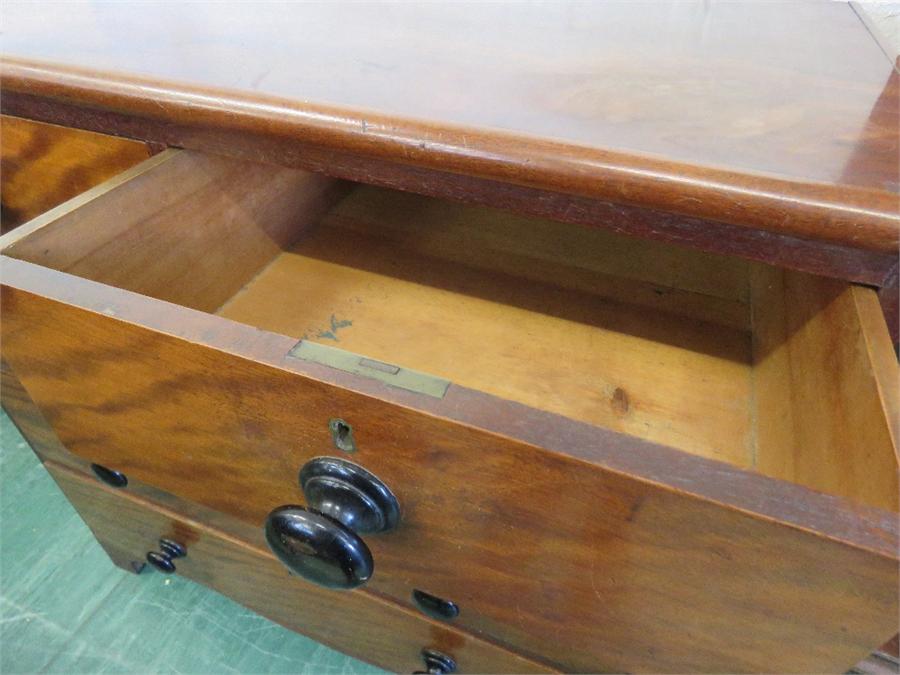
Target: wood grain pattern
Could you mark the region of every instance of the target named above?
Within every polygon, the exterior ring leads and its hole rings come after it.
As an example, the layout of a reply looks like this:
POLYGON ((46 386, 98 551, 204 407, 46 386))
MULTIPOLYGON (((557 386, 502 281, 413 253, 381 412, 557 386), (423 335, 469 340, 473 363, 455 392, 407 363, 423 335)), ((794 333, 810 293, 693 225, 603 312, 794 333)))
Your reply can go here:
MULTIPOLYGON (((752 431, 750 413, 750 342, 748 333, 679 316, 678 292, 671 305, 650 311, 640 305, 606 300, 601 293, 571 290, 562 286, 570 269, 578 276, 578 265, 563 265, 564 273, 540 280, 506 273, 493 252, 469 242, 486 256, 482 270, 468 264, 464 253, 459 261, 441 259, 416 246, 418 239, 386 240, 375 232, 364 234, 334 226, 332 215, 308 231, 291 250, 278 257, 243 290, 219 311, 220 315, 268 331, 332 345, 382 361, 443 377, 458 385, 744 467, 752 466, 752 431)), ((565 247, 578 247, 580 240, 557 228, 557 240, 565 247)), ((484 234, 498 230, 491 220, 474 222, 484 234)), ((429 240, 425 213, 416 232, 429 240)), ((539 263, 531 265, 532 277, 540 275, 539 263)), ((712 315, 721 303, 713 302, 707 312, 712 315)), ((593 249, 597 259, 603 259, 602 249, 593 249)), ((657 286, 660 299, 670 295, 657 286)))
MULTIPOLYGON (((537 264, 521 264, 515 257, 517 228, 528 232, 523 238, 539 238, 549 223, 507 227, 501 216, 408 197, 407 200, 365 188, 326 214, 320 226, 308 227, 327 206, 331 182, 317 179, 311 191, 283 188, 308 186, 310 175, 172 151, 68 205, 5 240, 9 252, 209 311, 274 256, 274 262, 223 309, 224 314, 240 309, 241 318, 255 328, 240 327, 146 299, 140 301, 108 286, 98 287, 27 263, 5 260, 4 274, 10 269, 27 280, 25 288, 80 304, 99 292, 91 306, 101 323, 26 294, 29 302, 8 301, 21 296, 4 295, 5 308, 14 314, 4 321, 5 345, 11 345, 28 385, 72 448, 80 456, 126 470, 129 474, 256 526, 275 504, 296 500, 296 485, 282 480, 302 465, 302 457, 328 450, 327 419, 335 409, 363 405, 352 397, 341 404, 334 383, 345 387, 369 387, 350 378, 333 382, 334 373, 324 374, 283 358, 292 341, 253 328, 291 333, 315 329, 307 320, 321 310, 320 322, 332 317, 335 299, 355 288, 374 318, 362 347, 369 353, 408 340, 447 312, 441 310, 428 321, 421 322, 436 298, 445 298, 448 288, 458 304, 456 314, 471 320, 478 302, 496 301, 488 315, 496 317, 515 307, 518 288, 535 290, 554 282, 567 290, 552 291, 545 302, 523 303, 540 317, 566 312, 582 321, 598 307, 577 309, 583 289, 615 294, 603 284, 591 287, 578 265, 628 276, 623 259, 640 255, 644 245, 630 243, 605 262, 603 256, 571 255, 575 276, 557 274, 567 247, 598 253, 612 242, 574 229, 554 229, 550 245, 538 246, 537 264), (227 228, 219 224, 224 216, 240 242, 268 226, 268 218, 251 219, 260 203, 275 215, 275 240, 261 248, 232 246, 230 256, 213 256, 205 272, 191 263, 227 228), (206 352, 203 346, 231 334, 238 342, 218 347, 232 353, 237 345, 266 344, 230 361, 222 352, 206 352), (168 320, 179 336, 187 338, 186 346, 127 325, 158 326, 168 320), (111 247, 139 272, 122 282, 106 257, 111 247), (484 255, 464 254, 459 263, 450 263, 450 253, 461 241, 472 240, 484 255), (309 380, 285 379, 284 369, 330 382, 310 399, 309 380), (222 270, 226 284, 212 284, 211 296, 199 275, 222 270), (300 270, 279 281, 281 262, 302 258, 300 270), (190 478, 199 462, 205 475, 215 476, 216 489, 190 478), (280 402, 285 397, 305 412, 301 419, 291 418, 280 402), (293 253, 278 254, 302 230, 293 253), (179 250, 175 258, 153 254, 167 247, 179 250), (277 368, 260 370, 252 362, 261 358, 277 368), (205 197, 202 177, 212 177, 214 186, 205 197), (128 214, 104 226, 107 212, 128 214), (384 327, 384 315, 395 317, 396 328, 384 327), (227 186, 231 200, 213 200, 227 186), (59 335, 58 325, 66 325, 71 334, 59 335), (424 304, 410 301, 423 293, 424 304), (454 230, 453 217, 465 224, 454 230), (166 438, 166 448, 159 449, 159 439, 166 438), (235 180, 245 174, 255 179, 235 180)), ((679 454, 463 389, 457 383, 446 400, 428 410, 414 396, 396 400, 408 411, 401 420, 390 406, 385 410, 359 408, 358 420, 382 419, 381 427, 363 432, 362 441, 374 444, 373 462, 384 462, 415 495, 412 528, 390 544, 371 543, 388 569, 371 587, 405 601, 413 582, 438 585, 474 611, 464 622, 526 652, 535 649, 535 637, 546 633, 546 620, 562 621, 573 642, 598 640, 588 627, 617 621, 618 629, 583 656, 573 656, 565 641, 531 653, 546 653, 567 668, 659 669, 648 650, 653 639, 670 651, 666 658, 685 667, 756 662, 749 653, 711 647, 712 654, 691 655, 672 645, 666 628, 678 616, 677 604, 700 602, 693 629, 705 634, 725 615, 734 621, 721 627, 718 639, 728 643, 728 631, 751 625, 762 611, 770 622, 768 606, 746 607, 703 595, 682 582, 680 599, 659 614, 654 632, 636 603, 659 605, 658 590, 672 585, 672 573, 686 574, 683 549, 674 563, 658 549, 674 550, 690 540, 694 556, 718 547, 717 533, 738 532, 737 542, 751 542, 758 536, 785 548, 776 555, 785 559, 775 578, 795 578, 797 567, 808 572, 822 541, 814 536, 804 546, 792 540, 798 526, 842 541, 823 580, 804 579, 795 612, 807 606, 806 593, 823 595, 818 611, 834 612, 838 603, 843 609, 848 600, 826 580, 846 573, 841 565, 855 563, 872 578, 854 578, 854 605, 863 596, 872 601, 876 587, 895 581, 890 570, 878 566, 894 558, 897 536, 886 512, 872 512, 861 540, 859 508, 702 462, 685 467, 679 454), (584 502, 571 503, 562 510, 563 520, 526 509, 529 533, 556 552, 555 567, 551 571, 532 559, 529 579, 508 579, 485 559, 485 542, 502 542, 498 561, 522 558, 510 533, 496 527, 508 521, 523 500, 516 490, 486 497, 524 461, 535 475, 520 479, 529 485, 541 482, 548 494, 539 503, 565 494, 567 481, 576 481, 578 495, 614 506, 613 513, 587 531, 582 524, 584 502), (451 505, 428 514, 440 498, 417 486, 432 481, 436 485, 473 485, 474 494, 453 494, 461 503, 480 505, 480 513, 496 515, 466 525, 451 522, 448 534, 445 514, 451 505), (521 439, 532 445, 497 446, 497 438, 474 435, 457 425, 423 429, 422 411, 521 439), (640 477, 637 483, 566 464, 567 456, 640 477), (598 559, 596 545, 612 535, 635 545, 598 559), (687 484, 703 498, 729 504, 710 506, 712 516, 682 492, 687 484), (654 560, 649 570, 622 575, 629 567, 623 556, 654 560), (730 521, 739 516, 730 509, 762 509, 764 521, 730 521), (791 524, 775 533, 755 530, 774 517, 791 524), (648 492, 643 480, 671 485, 677 491, 648 492), (591 599, 616 598, 615 610, 599 608, 591 599), (668 545, 657 528, 666 527, 681 538, 668 545), (837 525, 834 509, 846 509, 847 525, 837 525), (417 559, 423 545, 436 556, 433 561, 417 559), (480 569, 478 583, 458 571, 480 569), (578 581, 579 569, 601 570, 578 581), (717 524, 699 540, 695 530, 717 524), (552 608, 573 607, 562 619, 552 608), (659 521, 662 510, 677 522, 659 521), (638 508, 642 520, 624 514, 638 508), (799 510, 786 515, 785 501, 799 510), (581 548, 558 542, 584 542, 581 548)), ((606 326, 619 330, 604 350, 618 353, 627 366, 622 347, 633 334, 659 357, 670 345, 688 347, 693 355, 716 355, 723 363, 685 369, 688 378, 709 379, 713 368, 726 366, 722 327, 706 333, 691 317, 697 308, 681 303, 682 295, 669 308, 674 314, 630 312, 620 304, 606 313, 606 326)), ((687 286, 686 293, 742 305, 754 299, 756 312, 773 313, 797 300, 784 292, 763 299, 741 295, 748 266, 705 260, 690 253, 671 252, 671 267, 638 274, 629 284, 650 281, 687 286)), ((859 378, 856 386, 868 398, 861 400, 861 414, 869 415, 873 434, 857 440, 831 430, 832 446, 853 463, 858 457, 887 466, 889 479, 893 457, 891 437, 876 434, 894 404, 884 394, 884 381, 859 378)), ((881 326, 858 305, 873 293, 853 290, 860 302, 844 303, 818 333, 828 340, 857 325, 869 349, 862 353, 860 374, 872 371, 874 362, 886 358, 881 326)), ((719 571, 717 588, 739 587, 760 573, 757 549, 748 543, 742 548, 732 537, 724 539, 738 568, 719 571)), ((420 365, 430 371, 446 356, 443 343, 411 339, 421 355, 406 349, 403 358, 424 358, 420 365)), ((896 511, 896 505, 884 501, 887 489, 857 494, 864 481, 845 481, 833 491, 896 511)), ((822 663, 855 649, 861 653, 862 636, 820 650, 815 656, 794 656, 796 663, 822 663)), ((490 377, 466 382, 466 359, 450 358, 444 365, 464 382, 488 391, 498 391, 490 377)), ((622 414, 652 398, 610 395, 609 410, 622 414)), ((698 385, 688 380, 650 408, 685 401, 679 389, 698 392, 698 385)), ((829 472, 801 472, 803 481, 831 491, 829 472)), ((821 350, 805 358, 813 375, 830 373, 821 350)), ((712 395, 715 401, 734 404, 745 415, 750 413, 750 400, 732 395, 712 395)), ((734 356, 749 387, 749 353, 742 356, 738 331, 734 356)), ((793 627, 808 641, 827 625, 793 627)), ((646 382, 660 383, 636 370, 635 384, 621 390, 631 393, 646 382)), ((549 352, 526 358, 533 368, 557 358, 549 352)), ((854 392, 838 388, 836 402, 850 401, 854 392)), ((723 425, 719 435, 741 429, 740 424, 723 425)), ((526 400, 553 411, 553 401, 526 400)), ((380 399, 391 398, 383 389, 366 392, 380 399)), ((789 331, 771 340, 777 346, 790 338, 789 331)), ((754 654, 775 638, 763 635, 754 654)), ((794 385, 786 386, 780 395, 789 401, 794 385)), ((541 378, 518 387, 527 393, 541 378)), ((806 299, 814 318, 820 306, 806 299)), ((696 421, 682 435, 696 435, 696 421)), ((389 359, 400 352, 370 355, 389 359)), ((521 393, 499 392, 521 401, 521 393)), ((649 359, 639 355, 628 368, 649 359)), ((817 381, 805 374, 800 384, 817 381)), ((841 291, 845 286, 833 283, 828 287, 841 291)))
POLYGON ((157 550, 160 536, 168 536, 186 545, 189 555, 177 561, 177 572, 224 594, 283 625, 350 654, 395 672, 411 672, 423 666, 419 653, 424 646, 450 653, 457 660, 460 672, 531 673, 557 672, 552 668, 519 656, 451 626, 434 621, 395 604, 361 593, 332 593, 290 576, 272 554, 236 540, 204 523, 197 522, 169 509, 107 487, 49 461, 46 467, 98 539, 127 570, 131 560, 142 561, 147 551, 157 550))
POLYGON ((284 357, 294 341, 72 277, 9 258, 4 263, 4 338, 10 361, 67 446, 81 456, 119 467, 135 478, 259 526, 270 507, 300 499, 294 476, 306 458, 331 451, 326 421, 337 413, 355 425, 360 450, 355 459, 393 486, 404 509, 403 527, 393 534, 369 538, 378 566, 369 590, 399 599, 420 585, 463 606, 460 626, 490 635, 524 653, 539 653, 569 670, 752 670, 815 671, 845 669, 896 631, 897 536, 895 515, 857 505, 679 453, 452 386, 444 400, 423 402, 411 394, 284 357), (191 478, 200 461, 208 482, 191 478))
POLYGON ((169 150, 30 223, 28 231, 15 234, 15 240, 5 241, 7 254, 172 302, 212 312, 239 289, 346 191, 336 180, 317 174, 219 159, 211 156, 169 150))
POLYGON ((757 467, 762 472, 894 511, 898 509, 898 459, 887 448, 897 448, 897 420, 900 415, 896 389, 900 374, 875 294, 871 290, 848 287, 841 282, 762 267, 754 270, 751 282, 754 296, 754 376, 757 429, 757 467))
MULTIPOLYGON (((470 610, 463 622, 527 651, 547 653, 568 669, 697 670, 833 670, 845 668, 896 628, 897 548, 896 499, 896 362, 889 362, 870 292, 784 275, 770 304, 755 302, 757 401, 772 394, 789 413, 759 408, 752 448, 771 472, 828 491, 826 496, 453 386, 445 401, 423 405, 416 398, 285 359, 288 340, 12 261, 4 270, 4 337, 18 371, 76 453, 122 462, 141 476, 257 525, 269 499, 296 499, 295 471, 313 452, 331 452, 323 421, 337 408, 362 422, 361 462, 400 486, 408 529, 372 543, 381 567, 372 590, 399 599, 423 579, 470 610), (188 485, 183 468, 199 463, 208 469, 218 491, 188 485), (820 464, 837 457, 842 474, 820 464), (839 412, 824 415, 817 396, 839 412)), ((898 243, 896 79, 845 6, 667 6, 649 43, 628 9, 607 4, 601 9, 570 7, 501 17, 508 29, 484 44, 460 44, 455 26, 494 26, 489 9, 359 9, 352 18, 325 8, 290 9, 306 20, 285 21, 284 8, 222 6, 221 20, 196 26, 195 57, 220 48, 237 16, 248 37, 239 70, 216 67, 223 59, 164 57, 178 35, 163 33, 123 51, 99 36, 110 6, 13 10, 13 55, 4 65, 2 109, 43 119, 504 207, 888 287, 898 243), (307 39, 272 39, 281 28, 300 25, 307 39), (69 68, 33 61, 55 57, 77 65, 69 68), (797 24, 817 27, 797 36, 797 24)), ((184 305, 203 295, 172 276, 189 264, 188 248, 147 288, 184 305)), ((248 268, 208 295, 197 307, 211 311, 247 279, 248 268)), ((255 259, 234 248, 255 272, 280 246, 255 259)), ((104 281, 127 288, 138 275, 113 273, 104 281)), ((740 307, 715 322, 742 328, 740 307)), ((154 25, 137 11, 130 36, 154 25)), ((148 247, 140 265, 159 259, 159 248, 148 247)), ((180 8, 177 25, 189 25, 193 10, 180 8)))
MULTIPOLYGON (((178 514, 180 518, 198 522, 264 551, 265 545, 262 530, 218 512, 178 498, 132 479, 129 483, 128 492, 178 514)), ((50 454, 43 452, 49 445, 36 442, 36 435, 56 440, 55 434, 40 414, 26 393, 5 364, 0 363, 0 372, 3 376, 2 387, 13 381, 19 395, 15 398, 24 402, 27 406, 6 409, 8 413, 13 410, 18 414, 22 408, 36 412, 35 425, 19 426, 34 449, 43 444, 41 455, 84 475, 90 476, 89 462, 68 452, 55 440, 55 450, 50 454)), ((896 660, 898 639, 896 636, 854 667, 855 672, 879 672, 890 666, 890 659, 896 660), (877 671, 872 671, 872 667, 879 667, 877 671)), ((132 574, 135 570, 132 564, 135 555, 115 548, 115 542, 106 541, 101 543, 115 563, 132 574)))
POLYGON ((892 339, 896 346, 900 340, 900 262, 896 262, 887 274, 885 278, 879 286, 879 299, 887 326, 892 339))
POLYGON ((66 462, 66 457, 75 457, 63 447, 55 433, 9 366, 4 361, 0 361, 0 405, 41 460, 51 458, 66 462))
POLYGON ((222 5, 215 22, 199 9, 131 8, 126 15, 107 5, 75 5, 63 12, 18 4, 7 15, 11 36, 5 45, 4 94, 29 93, 51 106, 60 99, 87 110, 124 112, 135 119, 236 132, 251 130, 282 139, 303 138, 309 145, 551 190, 646 206, 785 234, 893 253, 897 246, 896 167, 897 109, 883 93, 893 68, 852 10, 842 3, 780 6, 752 3, 705 6, 672 2, 650 10, 625 3, 569 4, 524 8, 513 17, 498 7, 433 4, 384 10, 378 5, 359 7, 349 22, 343 9, 319 4, 222 5), (107 37, 104 27, 126 21, 139 50, 107 37), (188 47, 174 34, 159 35, 150 25, 181 25, 198 37, 188 47), (235 44, 230 26, 241 25, 243 39, 235 44), (500 21, 505 31, 484 32, 500 21), (224 63, 242 62, 238 71, 224 63))
POLYGON ((738 259, 714 257, 611 235, 604 232, 362 186, 326 213, 326 209, 348 189, 321 175, 171 150, 38 219, 3 241, 8 255, 207 312, 225 303, 219 314, 285 335, 339 341, 344 348, 448 378, 466 386, 742 466, 752 465, 749 362, 747 265, 738 259), (292 253, 279 255, 299 235, 302 240, 292 253), (249 287, 231 297, 247 280, 249 287), (728 326, 713 331, 709 323, 728 326))
POLYGON ((11 92, 3 94, 0 107, 24 116, 51 120, 77 127, 154 140, 159 143, 254 161, 261 160, 286 166, 322 172, 335 177, 466 202, 498 207, 528 215, 605 228, 620 233, 766 262, 792 269, 879 286, 897 259, 894 253, 870 251, 855 246, 816 241, 638 206, 632 206, 434 169, 429 169, 313 146, 302 138, 275 138, 257 133, 152 121, 113 111, 78 108, 58 99, 51 106, 39 97, 11 92))
POLYGON ((749 327, 746 264, 735 258, 710 255, 565 224, 362 185, 346 184, 313 174, 187 152, 169 151, 44 216, 3 242, 6 254, 200 309, 214 309, 238 289, 233 280, 241 281, 280 253, 310 225, 325 216, 323 223, 369 236, 419 254, 545 282, 623 302, 739 328, 749 327), (211 302, 196 286, 221 283, 211 302), (127 258, 124 271, 110 261, 127 258), (158 247, 175 249, 162 255, 158 247), (175 295, 172 284, 184 287, 175 295), (187 284, 187 276, 200 277, 187 284), (118 214, 112 222, 107 213, 118 214))
POLYGON ((321 222, 322 226, 377 240, 381 244, 429 258, 452 261, 459 264, 600 296, 621 304, 635 305, 658 311, 694 317, 707 322, 735 328, 749 329, 747 263, 735 257, 700 253, 694 250, 615 234, 605 228, 575 227, 554 220, 524 217, 510 212, 360 184, 353 192, 327 212, 321 222))
MULTIPOLYGON (((4 411, 11 419, 37 456, 43 462, 51 461, 55 465, 65 467, 93 481, 98 481, 91 470, 91 462, 68 451, 59 440, 54 431, 22 385, 4 362, 0 362, 0 392, 4 411)), ((129 477, 128 489, 129 493, 165 508, 177 512, 182 516, 202 523, 262 550, 267 550, 262 529, 222 513, 182 499, 129 477)), ((129 563, 123 568, 134 572, 129 563)))
POLYGON ((6 232, 146 159, 152 153, 145 143, 3 115, 0 121, 0 187, 2 214, 0 218, 0 230, 6 232))
MULTIPOLYGON (((44 217, 10 239, 5 249, 13 255, 199 309, 210 310, 227 300, 219 314, 289 336, 336 341, 346 349, 439 375, 472 388, 745 467, 753 466, 761 453, 765 472, 832 492, 834 480, 798 477, 791 465, 798 441, 767 442, 768 425, 756 439, 750 401, 750 335, 682 319, 680 314, 749 329, 748 265, 734 258, 720 258, 613 236, 604 232, 362 186, 326 211, 347 189, 315 175, 184 152, 171 151, 44 217), (232 298, 228 296, 252 276, 252 284, 232 298), (292 252, 282 254, 282 248, 302 234, 292 252), (107 225, 107 212, 126 213, 107 225), (124 273, 110 262, 124 257, 124 273)), ((860 480, 848 481, 842 494, 878 506, 893 506, 892 471, 886 471, 881 489, 869 491, 860 480)), ((759 327, 792 304, 779 292, 756 300, 759 327)), ((784 418, 793 398, 789 385, 778 396, 761 394, 762 402, 784 418)), ((884 461, 891 461, 883 441, 865 445, 884 461)), ((831 453, 849 446, 846 436, 831 434, 831 453)), ((788 336, 783 329, 769 338, 779 346, 788 336)), ((827 373, 820 354, 809 361, 827 373)), ((855 326, 852 311, 839 320, 855 326)), ((873 401, 867 413, 884 415, 873 401)))

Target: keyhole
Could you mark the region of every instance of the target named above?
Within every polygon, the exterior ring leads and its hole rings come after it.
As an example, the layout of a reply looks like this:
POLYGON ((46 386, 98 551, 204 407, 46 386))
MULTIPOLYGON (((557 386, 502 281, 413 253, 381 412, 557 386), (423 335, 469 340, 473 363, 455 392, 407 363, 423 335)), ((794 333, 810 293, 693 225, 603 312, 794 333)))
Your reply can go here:
POLYGON ((342 419, 332 419, 329 423, 329 427, 331 431, 333 442, 336 448, 348 453, 353 453, 357 450, 354 439, 352 427, 342 419))

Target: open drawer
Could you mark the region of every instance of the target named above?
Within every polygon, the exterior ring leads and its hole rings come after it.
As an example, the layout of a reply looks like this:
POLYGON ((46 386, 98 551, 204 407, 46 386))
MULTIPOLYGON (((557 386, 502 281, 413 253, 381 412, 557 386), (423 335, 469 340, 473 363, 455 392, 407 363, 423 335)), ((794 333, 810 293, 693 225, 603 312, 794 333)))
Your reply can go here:
POLYGON ((596 230, 330 179, 321 175, 170 149, 7 235, 3 253, 3 346, 5 356, 68 450, 178 496, 260 527, 273 507, 302 501, 296 473, 311 457, 345 456, 380 477, 400 499, 401 521, 395 532, 368 537, 377 571, 364 589, 407 604, 415 587, 459 604, 458 624, 523 653, 575 671, 841 671, 898 631, 897 364, 874 292, 839 282, 627 238, 596 230))

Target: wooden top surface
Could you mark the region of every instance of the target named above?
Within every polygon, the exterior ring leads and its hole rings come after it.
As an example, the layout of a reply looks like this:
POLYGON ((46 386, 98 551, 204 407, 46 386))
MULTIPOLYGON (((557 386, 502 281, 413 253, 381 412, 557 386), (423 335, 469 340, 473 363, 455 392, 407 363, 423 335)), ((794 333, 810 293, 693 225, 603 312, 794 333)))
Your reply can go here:
POLYGON ((294 138, 316 145, 419 166, 682 213, 813 239, 834 241, 872 250, 897 251, 900 84, 889 59, 849 4, 647 2, 645 3, 272 3, 4 3, 3 11, 4 90, 172 123, 203 124, 294 138))

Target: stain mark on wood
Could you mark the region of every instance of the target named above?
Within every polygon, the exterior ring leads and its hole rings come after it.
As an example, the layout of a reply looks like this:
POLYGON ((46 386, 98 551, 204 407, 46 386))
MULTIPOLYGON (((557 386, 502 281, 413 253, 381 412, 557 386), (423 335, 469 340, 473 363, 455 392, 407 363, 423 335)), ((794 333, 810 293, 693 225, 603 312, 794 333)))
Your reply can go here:
POLYGON ((611 400, 612 409, 618 414, 623 415, 628 413, 630 409, 630 401, 627 392, 620 387, 617 387, 613 393, 611 400))
POLYGON ((341 341, 337 335, 337 334, 340 329, 352 326, 352 320, 338 320, 333 313, 330 317, 330 328, 327 330, 321 330, 317 332, 315 337, 323 339, 328 339, 336 341, 341 341))

